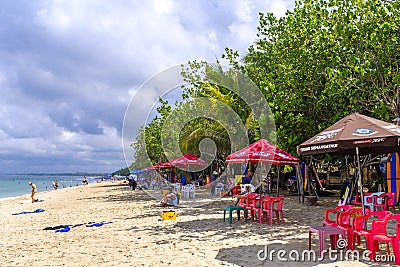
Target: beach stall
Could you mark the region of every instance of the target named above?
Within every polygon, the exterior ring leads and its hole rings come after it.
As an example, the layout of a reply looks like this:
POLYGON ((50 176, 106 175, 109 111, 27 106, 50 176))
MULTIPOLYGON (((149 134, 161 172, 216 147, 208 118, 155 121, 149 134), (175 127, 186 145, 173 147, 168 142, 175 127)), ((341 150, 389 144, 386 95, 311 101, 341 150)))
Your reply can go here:
MULTIPOLYGON (((263 168, 266 166, 270 167, 273 164, 277 165, 279 170, 279 165, 287 165, 296 166, 296 170, 298 174, 297 177, 299 177, 300 172, 298 167, 300 162, 300 160, 289 153, 275 146, 275 145, 264 139, 261 139, 256 142, 226 157, 226 164, 243 163, 260 163, 260 175, 258 180, 253 180, 252 182, 256 187, 261 186, 262 182, 262 176, 263 168)), ((278 184, 279 182, 279 171, 278 173, 278 184)), ((277 196, 279 193, 279 188, 277 191, 277 196)), ((301 179, 297 179, 298 182, 301 179)))
MULTIPOLYGON (((298 155, 309 156, 320 154, 351 155, 355 155, 357 164, 356 173, 356 178, 361 196, 363 211, 364 209, 363 185, 361 169, 360 156, 378 155, 396 152, 400 152, 400 128, 399 126, 376 119, 357 113, 353 113, 345 117, 326 129, 298 146, 297 151, 298 155)), ((352 192, 348 195, 351 196, 352 192)))
POLYGON ((388 193, 394 193, 395 195, 395 204, 399 203, 400 185, 400 158, 398 153, 392 153, 388 155, 388 161, 387 159, 385 174, 386 172, 386 181, 387 189, 388 193))

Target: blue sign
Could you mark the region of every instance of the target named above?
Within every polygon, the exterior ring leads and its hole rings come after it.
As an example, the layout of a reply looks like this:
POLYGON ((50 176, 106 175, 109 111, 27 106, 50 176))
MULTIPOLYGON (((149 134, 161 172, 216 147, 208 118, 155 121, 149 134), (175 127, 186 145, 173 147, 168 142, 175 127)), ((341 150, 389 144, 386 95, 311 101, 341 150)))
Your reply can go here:
POLYGON ((373 133, 373 131, 371 129, 367 128, 357 128, 359 129, 355 129, 355 133, 359 135, 369 135, 373 133))

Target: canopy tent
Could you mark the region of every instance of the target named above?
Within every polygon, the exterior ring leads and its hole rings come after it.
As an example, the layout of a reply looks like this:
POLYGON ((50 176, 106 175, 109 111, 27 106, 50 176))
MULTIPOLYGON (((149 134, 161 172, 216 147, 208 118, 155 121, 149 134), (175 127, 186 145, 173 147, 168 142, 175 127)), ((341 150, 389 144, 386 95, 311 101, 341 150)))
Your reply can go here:
POLYGON ((326 154, 326 153, 342 155, 355 155, 355 147, 358 147, 359 155, 371 154, 376 155, 400 151, 400 127, 396 125, 379 120, 357 113, 353 113, 343 118, 331 126, 315 136, 306 141, 297 147, 297 154, 302 155, 326 154))
POLYGON ((159 164, 159 168, 162 169, 170 169, 174 168, 174 165, 172 163, 168 162, 162 162, 160 163, 159 164))
POLYGON ((260 140, 226 157, 226 164, 233 163, 260 162, 265 163, 284 165, 297 165, 300 161, 299 159, 293 156, 287 152, 279 148, 272 144, 268 141, 264 139, 260 139, 260 140))
POLYGON ((153 165, 149 165, 149 166, 143 169, 142 168, 142 172, 147 172, 155 170, 154 166, 153 165))
POLYGON ((379 120, 357 113, 353 113, 343 118, 331 126, 320 133, 301 144, 297 148, 297 154, 305 156, 309 155, 322 154, 356 155, 357 159, 357 178, 362 200, 363 200, 362 180, 361 176, 360 155, 365 155, 369 154, 376 155, 400 151, 400 127, 390 123, 379 120))
MULTIPOLYGON (((272 164, 281 165, 299 165, 300 160, 289 153, 277 147, 265 139, 261 139, 256 142, 226 157, 226 164, 239 163, 246 163, 251 162, 272 164)), ((278 185, 279 183, 279 171, 278 173, 278 185)), ((277 194, 279 194, 279 190, 277 190, 277 194)), ((260 175, 260 181, 262 176, 260 175)), ((261 180, 260 183, 261 186, 261 180)))
POLYGON ((173 166, 170 162, 163 162, 159 163, 154 163, 156 164, 152 165, 152 168, 159 170, 162 169, 170 169, 174 168, 174 164, 173 166))
POLYGON ((205 167, 209 165, 207 162, 196 156, 192 154, 186 154, 182 156, 181 157, 170 160, 170 165, 171 164, 175 167, 182 169, 189 172, 194 172, 202 170, 205 167))

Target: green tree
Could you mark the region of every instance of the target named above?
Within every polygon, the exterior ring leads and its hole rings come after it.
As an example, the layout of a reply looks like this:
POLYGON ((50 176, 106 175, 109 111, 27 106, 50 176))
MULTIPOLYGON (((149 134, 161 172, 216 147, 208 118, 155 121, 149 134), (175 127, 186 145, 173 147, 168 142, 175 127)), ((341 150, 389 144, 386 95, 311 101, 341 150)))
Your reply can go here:
MULTIPOLYGON (((260 24, 258 28, 258 39, 248 50, 240 67, 261 89, 269 101, 271 109, 275 117, 278 145, 294 154, 296 145, 350 113, 356 111, 378 118, 388 120, 399 115, 398 57, 399 17, 399 3, 395 1, 378 1, 368 0, 364 1, 348 0, 344 1, 306 0, 297 2, 293 11, 287 11, 286 16, 277 19, 272 13, 260 14, 260 24)), ((234 66, 238 66, 238 53, 227 48, 225 56, 234 66)))

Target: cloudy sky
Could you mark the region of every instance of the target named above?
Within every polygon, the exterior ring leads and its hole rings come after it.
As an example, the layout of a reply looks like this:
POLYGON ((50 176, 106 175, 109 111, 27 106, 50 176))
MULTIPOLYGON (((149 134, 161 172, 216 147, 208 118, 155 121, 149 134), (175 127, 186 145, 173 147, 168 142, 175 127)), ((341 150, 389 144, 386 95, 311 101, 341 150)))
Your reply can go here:
MULTIPOLYGON (((244 53, 255 39, 259 12, 273 12, 278 16, 284 15, 285 11, 293 8, 293 0, 195 0, 191 1, 181 0, 172 1, 166 0, 133 1, 125 0, 102 1, 96 0, 16 0, 12 1, 0 0, 0 173, 63 172, 111 172, 126 166, 122 146, 121 134, 125 111, 136 91, 147 79, 169 67, 195 59, 215 62, 223 53, 226 46, 244 53)), ((148 114, 136 114, 139 118, 148 114)))

